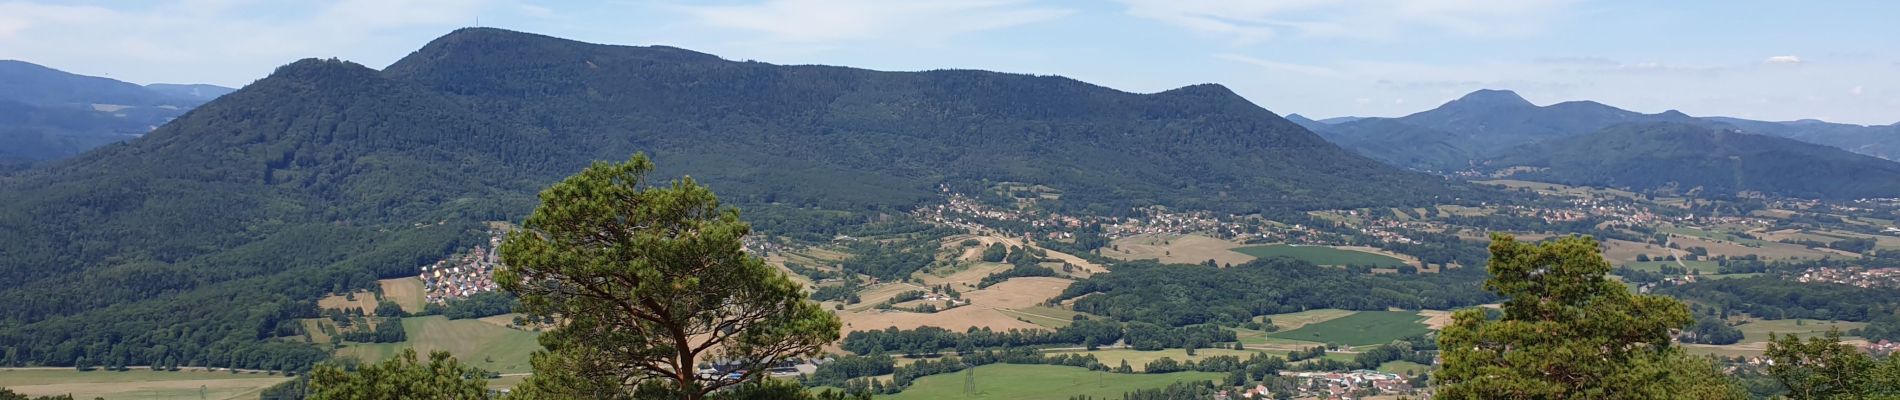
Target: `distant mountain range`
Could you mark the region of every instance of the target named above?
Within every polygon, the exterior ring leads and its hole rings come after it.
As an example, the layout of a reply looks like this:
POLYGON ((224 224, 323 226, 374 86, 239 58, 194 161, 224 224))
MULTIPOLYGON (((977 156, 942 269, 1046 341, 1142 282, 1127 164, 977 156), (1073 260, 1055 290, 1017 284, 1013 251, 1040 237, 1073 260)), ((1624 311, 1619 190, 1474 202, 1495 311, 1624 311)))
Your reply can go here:
POLYGON ((1483 167, 1488 172, 1503 172, 1514 178, 1578 185, 1628 188, 1640 191, 1685 194, 1712 194, 1757 193, 1816 199, 1847 199, 1900 196, 1900 163, 1800 141, 1696 124, 1662 122, 1620 124, 1588 134, 1567 136, 1525 145, 1502 152, 1483 167))
POLYGON ((477 235, 480 220, 516 220, 533 207, 537 190, 598 160, 621 160, 645 151, 660 165, 657 179, 688 175, 708 185, 767 231, 820 231, 935 201, 942 188, 967 192, 988 190, 997 182, 1031 182, 1061 191, 1047 206, 1078 212, 1113 213, 1148 205, 1239 213, 1428 204, 1488 193, 1444 178, 1400 170, 1347 151, 1217 85, 1195 85, 1153 94, 1126 93, 1062 77, 961 70, 886 72, 830 66, 788 66, 734 61, 678 48, 599 45, 496 29, 462 29, 440 38, 381 71, 339 60, 299 60, 125 144, 100 148, 63 162, 0 177, 0 237, 0 302, 28 305, 0 309, 0 344, 37 351, 117 339, 129 346, 182 345, 150 334, 151 326, 194 326, 191 348, 212 348, 210 341, 249 340, 299 312, 292 306, 330 291, 370 285, 375 278, 406 275, 477 235), (255 313, 250 304, 285 304, 255 313), (239 307, 185 306, 181 304, 244 304, 239 307))
POLYGON ((1418 170, 1451 171, 1461 170, 1496 156, 1498 152, 1537 141, 1590 133, 1616 124, 1665 122, 1689 124, 1787 138, 1836 147, 1858 153, 1889 159, 1900 158, 1900 125, 1865 126, 1808 120, 1789 122, 1771 122, 1722 117, 1695 117, 1673 110, 1655 114, 1643 114, 1589 101, 1572 101, 1543 106, 1534 105, 1511 90, 1479 90, 1430 110, 1396 118, 1335 117, 1321 121, 1302 117, 1289 119, 1346 148, 1389 164, 1418 170))
POLYGON ((1900 157, 1900 125, 1866 126, 1811 121, 1769 122, 1720 117, 1694 117, 1673 110, 1655 114, 1638 113, 1588 101, 1572 101, 1538 107, 1509 90, 1479 90, 1430 110, 1396 118, 1333 118, 1323 122, 1296 116, 1289 118, 1339 145, 1394 166, 1424 171, 1495 171, 1524 162, 1549 168, 1531 176, 1572 182, 1654 189, 1666 182, 1720 192, 1747 191, 1811 198, 1834 198, 1860 196, 1900 196, 1880 183, 1880 176, 1866 176, 1870 183, 1859 188, 1837 183, 1842 171, 1829 169, 1836 166, 1857 166, 1871 172, 1889 171, 1891 162, 1880 158, 1900 157), (1707 157, 1745 158, 1751 166, 1776 166, 1773 170, 1738 169, 1727 164, 1718 171, 1702 170, 1713 167, 1707 157), (1590 167, 1588 157, 1640 165, 1645 168, 1590 167), (1709 148, 1698 154, 1686 144, 1705 145, 1718 143, 1728 147, 1709 148), (1604 148, 1586 140, 1613 140, 1620 148, 1604 148), (1729 181, 1681 174, 1728 174, 1729 181), (1786 151, 1765 151, 1774 146, 1787 147, 1786 151), (1689 125, 1707 131, 1692 134, 1689 125))
POLYGON ((157 84, 142 86, 106 78, 73 74, 22 61, 0 60, 0 163, 17 163, 65 158, 95 147, 139 136, 203 103, 234 90, 212 85, 157 84))

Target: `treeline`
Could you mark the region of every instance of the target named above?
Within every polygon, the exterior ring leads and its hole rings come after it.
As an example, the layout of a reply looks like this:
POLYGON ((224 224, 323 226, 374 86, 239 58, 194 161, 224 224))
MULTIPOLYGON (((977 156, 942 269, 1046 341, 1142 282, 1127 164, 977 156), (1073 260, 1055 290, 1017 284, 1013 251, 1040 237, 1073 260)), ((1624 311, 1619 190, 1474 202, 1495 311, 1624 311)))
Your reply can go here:
POLYGON ((445 256, 480 232, 474 224, 433 225, 384 233, 371 229, 324 224, 289 228, 270 238, 181 264, 143 263, 124 264, 107 272, 79 274, 0 290, 0 297, 7 305, 0 318, 0 348, 14 349, 16 365, 69 367, 82 357, 96 364, 151 365, 298 371, 327 356, 327 351, 315 345, 271 339, 303 335, 299 319, 320 317, 315 300, 327 295, 376 288, 378 278, 412 275, 415 267, 445 256))
POLYGON ((1051 301, 1075 299, 1074 310, 1129 321, 1138 321, 1167 326, 1206 324, 1234 325, 1246 322, 1258 316, 1322 308, 1357 310, 1412 309, 1451 309, 1490 302, 1496 298, 1479 287, 1484 270, 1474 267, 1450 269, 1436 274, 1401 275, 1389 274, 1361 274, 1338 268, 1320 267, 1304 261, 1273 257, 1224 268, 1201 265, 1164 265, 1152 262, 1131 262, 1118 265, 1113 272, 1098 274, 1076 282, 1051 301))
POLYGON ((1657 288, 1659 293, 1716 308, 1746 313, 1762 319, 1805 319, 1867 321, 1894 313, 1900 306, 1900 290, 1888 288, 1864 288, 1840 284, 1791 281, 1772 276, 1707 280, 1680 285, 1657 288))
POLYGON ((518 303, 517 298, 511 294, 499 291, 493 291, 471 295, 461 299, 449 299, 442 304, 431 303, 426 305, 423 315, 441 314, 449 319, 470 319, 505 314, 513 312, 518 303))
POLYGON ((1121 340, 1125 333, 1120 323, 1112 321, 1089 320, 1083 319, 1054 331, 1014 329, 998 332, 985 327, 973 327, 960 334, 942 328, 926 326, 908 330, 899 330, 893 327, 882 330, 852 332, 844 337, 840 348, 860 355, 883 354, 902 354, 912 356, 937 354, 946 349, 955 349, 960 353, 974 352, 978 349, 1051 345, 1108 345, 1121 340))

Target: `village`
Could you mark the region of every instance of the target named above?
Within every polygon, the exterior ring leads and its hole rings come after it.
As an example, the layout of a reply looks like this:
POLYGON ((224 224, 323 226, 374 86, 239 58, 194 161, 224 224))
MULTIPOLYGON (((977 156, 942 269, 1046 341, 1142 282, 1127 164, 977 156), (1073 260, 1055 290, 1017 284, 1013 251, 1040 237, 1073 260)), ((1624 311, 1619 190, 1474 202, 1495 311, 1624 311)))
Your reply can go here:
POLYGON ((491 236, 486 246, 474 246, 467 253, 451 256, 421 268, 418 277, 423 281, 426 301, 430 303, 439 304, 481 293, 499 290, 491 275, 500 263, 498 250, 502 237, 498 234, 491 236))
MULTIPOLYGON (((1295 393, 1291 393, 1292 397, 1306 399, 1349 400, 1370 396, 1393 395, 1419 395, 1421 390, 1403 375, 1370 370, 1355 370, 1346 372, 1303 372, 1281 371, 1280 376, 1296 380, 1295 393)), ((1276 394, 1264 385, 1257 385, 1244 391, 1231 392, 1223 392, 1217 395, 1215 399, 1261 399, 1276 398, 1276 394)))
POLYGON ((1793 279, 1799 282, 1835 283, 1865 288, 1900 288, 1900 268, 1833 267, 1814 267, 1806 270, 1793 279))

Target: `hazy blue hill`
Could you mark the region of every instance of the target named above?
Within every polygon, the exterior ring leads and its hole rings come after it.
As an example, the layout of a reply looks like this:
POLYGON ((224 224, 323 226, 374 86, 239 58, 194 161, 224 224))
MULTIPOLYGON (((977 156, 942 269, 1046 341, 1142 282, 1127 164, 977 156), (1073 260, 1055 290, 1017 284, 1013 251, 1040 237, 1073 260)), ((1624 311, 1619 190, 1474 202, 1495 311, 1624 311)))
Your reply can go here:
POLYGON ((1813 120, 1805 120, 1785 122, 1771 122, 1722 117, 1710 117, 1706 119, 1732 125, 1745 132, 1784 137, 1814 143, 1832 146, 1863 154, 1889 159, 1900 159, 1900 124, 1867 126, 1835 123, 1813 120))
POLYGON ((68 157, 98 146, 128 139, 149 131, 195 106, 230 90, 208 85, 181 85, 159 86, 159 90, 107 78, 77 75, 22 61, 0 60, 0 164, 49 160, 68 157))
POLYGON ((1463 146, 1469 145, 1460 136, 1444 131, 1407 124, 1396 119, 1382 118, 1365 118, 1322 127, 1315 131, 1328 140, 1366 156, 1398 167, 1420 170, 1455 171, 1468 167, 1478 152, 1463 146))
POLYGON ((1065 78, 975 71, 884 72, 829 66, 788 66, 732 61, 676 48, 597 45, 494 29, 465 29, 444 36, 382 71, 336 60, 303 60, 200 107, 142 137, 0 179, 0 282, 0 301, 19 306, 0 309, 0 347, 21 348, 34 363, 71 364, 74 349, 122 354, 134 365, 156 356, 141 350, 164 344, 188 357, 228 357, 250 367, 311 357, 311 349, 266 339, 295 332, 287 320, 316 316, 312 301, 325 292, 372 286, 374 279, 412 274, 417 267, 462 247, 483 220, 515 220, 531 209, 536 191, 596 160, 624 160, 638 150, 653 153, 667 177, 688 174, 713 186, 728 201, 753 210, 827 210, 865 217, 904 211, 935 198, 938 184, 977 191, 996 181, 1038 182, 1064 192, 1056 207, 1099 212, 1150 204, 1239 212, 1418 204, 1474 194, 1472 189, 1356 156, 1216 85, 1196 85, 1154 94, 1125 93, 1065 78))
POLYGON ((143 86, 147 89, 181 101, 195 101, 197 105, 209 101, 225 94, 235 91, 236 89, 221 86, 205 84, 173 84, 157 83, 143 86))
POLYGON ((1514 148, 1489 163, 1492 170, 1521 166, 1539 169, 1515 175, 1521 178, 1570 184, 1631 188, 1638 190, 1698 191, 1718 195, 1752 192, 1794 197, 1844 199, 1900 196, 1900 163, 1848 152, 1840 149, 1788 139, 1696 125, 1673 123, 1621 124, 1588 134, 1557 139, 1514 148))

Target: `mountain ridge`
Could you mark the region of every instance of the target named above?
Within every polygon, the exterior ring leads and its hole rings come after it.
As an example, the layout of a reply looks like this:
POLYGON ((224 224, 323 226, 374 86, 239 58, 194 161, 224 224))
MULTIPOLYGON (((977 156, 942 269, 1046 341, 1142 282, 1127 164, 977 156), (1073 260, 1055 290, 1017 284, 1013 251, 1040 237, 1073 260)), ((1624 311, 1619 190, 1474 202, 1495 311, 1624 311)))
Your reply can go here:
MULTIPOLYGON (((1062 194, 1042 204, 1069 212, 1116 213, 1147 205, 1238 213, 1296 212, 1309 208, 1432 203, 1488 193, 1443 179, 1399 170, 1348 152, 1216 85, 1198 85, 1152 94, 1131 94, 1066 78, 960 70, 889 72, 826 66, 788 66, 732 61, 675 48, 598 45, 494 29, 466 29, 447 34, 381 71, 342 60, 302 59, 188 113, 143 137, 0 179, 0 231, 14 240, 0 241, 0 278, 19 284, 0 289, 0 301, 29 305, 0 311, 0 346, 17 347, 42 366, 72 363, 55 349, 90 346, 208 350, 271 343, 296 318, 315 318, 314 299, 325 293, 366 288, 380 278, 403 276, 478 239, 482 221, 517 220, 533 207, 539 189, 598 160, 618 161, 645 151, 661 166, 655 177, 691 176, 713 188, 767 231, 871 220, 936 200, 944 189, 975 193, 1006 181, 1047 185, 1062 194), (156 335, 151 326, 192 326, 191 338, 156 335)), ((303 350, 275 349, 304 358, 303 350)))

